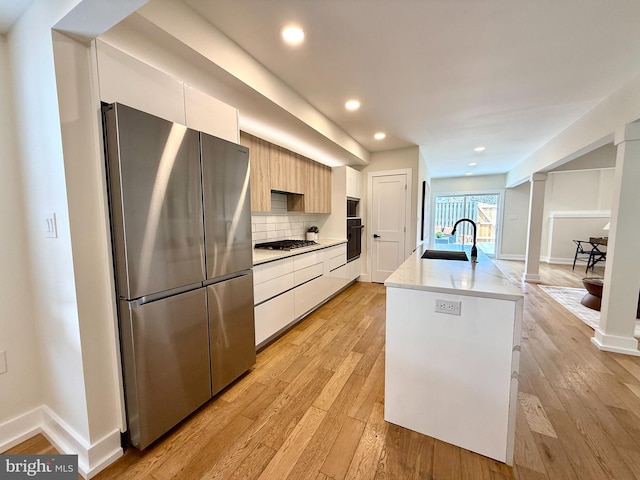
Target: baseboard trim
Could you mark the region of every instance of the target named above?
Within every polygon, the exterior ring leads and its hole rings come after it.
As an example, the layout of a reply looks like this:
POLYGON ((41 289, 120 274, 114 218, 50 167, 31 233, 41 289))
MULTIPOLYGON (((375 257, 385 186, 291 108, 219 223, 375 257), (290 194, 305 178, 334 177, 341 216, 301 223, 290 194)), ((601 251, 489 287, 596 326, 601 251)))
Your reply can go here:
POLYGON ((120 438, 120 430, 116 429, 92 444, 88 444, 82 437, 47 406, 43 405, 0 425, 0 452, 5 451, 41 432, 55 448, 62 453, 78 455, 78 463, 79 473, 86 479, 90 479, 123 455, 120 438))
POLYGON ((511 254, 500 254, 498 258, 500 260, 506 260, 523 261, 526 259, 525 255, 511 254))
POLYGON ((362 273, 357 277, 356 281, 362 282, 371 283, 371 281, 370 274, 366 273, 362 273))
POLYGON ((623 354, 635 356, 640 356, 640 352, 638 349, 638 340, 633 337, 624 337, 612 335, 609 335, 603 332, 598 328, 596 328, 593 337, 591 337, 591 343, 595 345, 600 350, 623 354))
POLYGON ((42 418, 42 414, 41 407, 38 407, 1 424, 0 425, 0 452, 3 452, 19 444, 41 432, 42 418))
MULTIPOLYGON (((566 265, 572 265, 573 263, 573 259, 571 258, 551 257, 547 258, 547 263, 551 264, 566 265)), ((586 264, 582 262, 582 265, 586 266, 586 264)))
POLYGON ((531 283, 543 283, 539 274, 531 274, 523 273, 521 280, 524 282, 531 283))

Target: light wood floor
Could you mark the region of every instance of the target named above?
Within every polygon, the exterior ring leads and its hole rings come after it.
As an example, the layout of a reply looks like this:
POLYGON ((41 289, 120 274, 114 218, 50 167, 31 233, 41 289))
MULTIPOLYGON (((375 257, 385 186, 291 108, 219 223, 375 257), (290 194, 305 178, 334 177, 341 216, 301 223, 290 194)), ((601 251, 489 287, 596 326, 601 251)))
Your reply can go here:
MULTIPOLYGON (((519 283, 524 264, 499 260, 496 264, 524 291, 525 301, 514 468, 383 421, 385 291, 382 285, 359 283, 339 295, 261 353, 253 371, 142 454, 133 450, 95 478, 102 479, 278 479, 470 479, 563 479, 640 479, 640 358, 601 352, 589 343, 594 332, 534 285, 519 283)), ((580 286, 584 271, 568 267, 542 265, 541 274, 547 285, 580 286)), ((46 441, 41 436, 17 447, 22 452, 46 448, 46 441)))

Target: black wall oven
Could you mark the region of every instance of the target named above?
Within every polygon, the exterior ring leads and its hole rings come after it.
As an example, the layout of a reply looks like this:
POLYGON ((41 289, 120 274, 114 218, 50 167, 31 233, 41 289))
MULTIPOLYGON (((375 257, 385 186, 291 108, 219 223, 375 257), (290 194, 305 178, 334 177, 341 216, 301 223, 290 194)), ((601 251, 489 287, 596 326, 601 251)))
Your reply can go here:
POLYGON ((361 251, 361 234, 364 227, 361 222, 361 218, 347 218, 347 263, 360 257, 361 251))

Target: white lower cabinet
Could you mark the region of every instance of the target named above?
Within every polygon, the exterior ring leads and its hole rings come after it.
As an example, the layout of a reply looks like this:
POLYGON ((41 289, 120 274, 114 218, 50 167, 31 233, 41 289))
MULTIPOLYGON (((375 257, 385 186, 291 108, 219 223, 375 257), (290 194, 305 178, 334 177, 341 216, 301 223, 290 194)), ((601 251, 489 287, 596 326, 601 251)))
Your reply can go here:
POLYGON ((356 279, 360 276, 361 272, 361 260, 362 259, 358 258, 347 264, 348 268, 348 277, 349 281, 355 280, 356 279))
POLYGON ((295 318, 298 318, 310 311, 317 305, 321 303, 326 299, 322 287, 323 279, 320 277, 303 284, 294 289, 294 312, 295 318))
POLYGON ((359 276, 360 272, 360 259, 346 264, 346 243, 331 247, 259 265, 254 268, 254 285, 256 336, 256 345, 261 346, 289 325, 315 308, 359 276))
POLYGON ((255 335, 256 345, 259 345, 284 328, 288 325, 295 319, 294 310, 294 291, 290 290, 274 298, 255 307, 255 335))

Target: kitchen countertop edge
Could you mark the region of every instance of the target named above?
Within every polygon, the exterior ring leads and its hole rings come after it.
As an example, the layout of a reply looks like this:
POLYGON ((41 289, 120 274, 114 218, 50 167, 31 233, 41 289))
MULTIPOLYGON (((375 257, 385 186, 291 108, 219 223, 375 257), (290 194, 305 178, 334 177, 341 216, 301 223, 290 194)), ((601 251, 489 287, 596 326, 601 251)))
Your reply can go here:
POLYGON ((296 249, 288 251, 255 249, 253 251, 253 266, 261 265, 262 264, 287 258, 294 256, 328 248, 333 246, 347 243, 347 239, 319 239, 316 245, 296 249))

